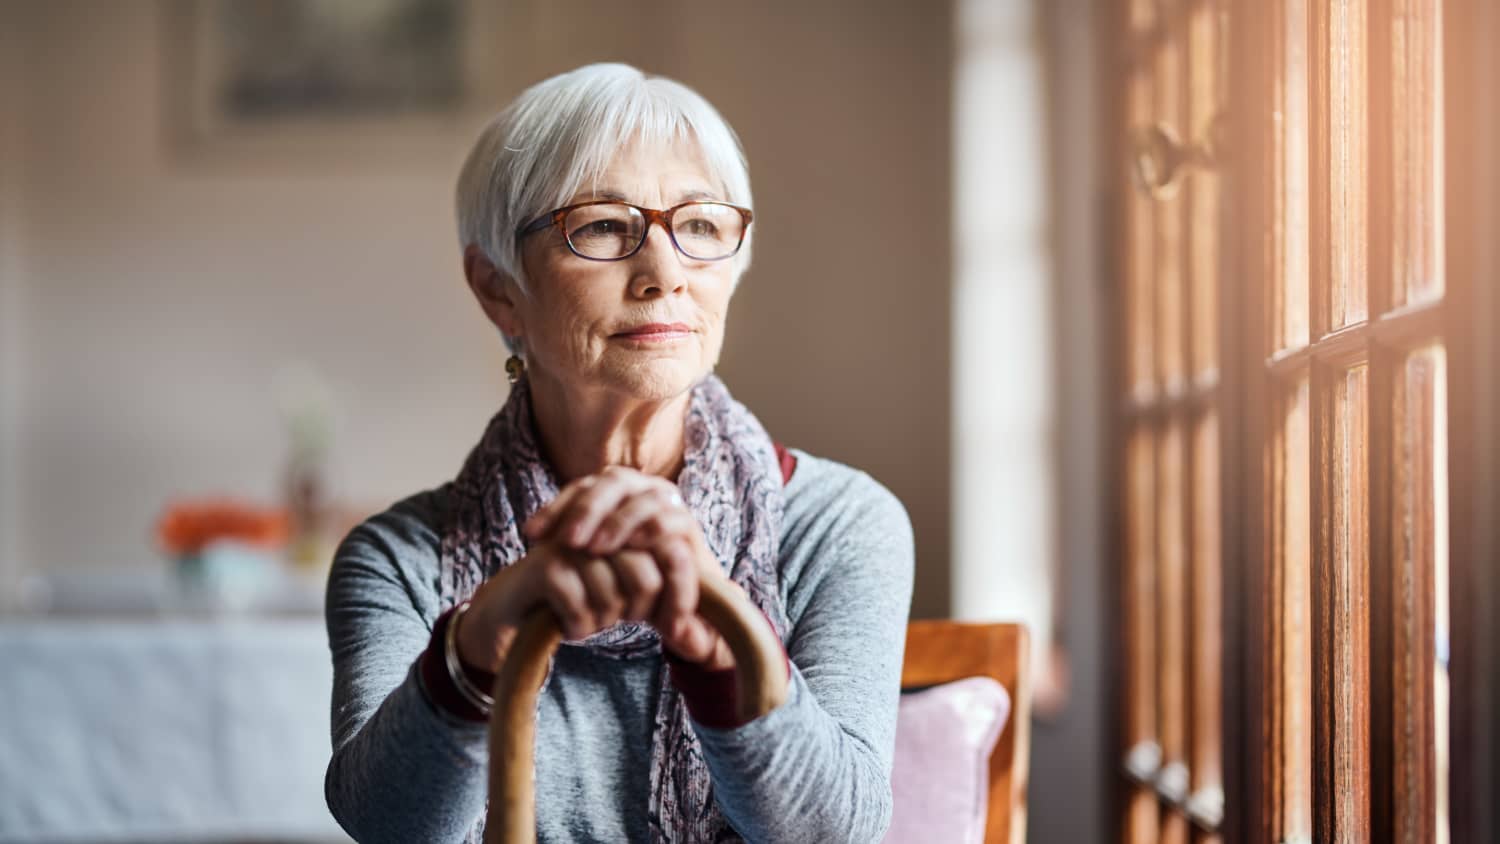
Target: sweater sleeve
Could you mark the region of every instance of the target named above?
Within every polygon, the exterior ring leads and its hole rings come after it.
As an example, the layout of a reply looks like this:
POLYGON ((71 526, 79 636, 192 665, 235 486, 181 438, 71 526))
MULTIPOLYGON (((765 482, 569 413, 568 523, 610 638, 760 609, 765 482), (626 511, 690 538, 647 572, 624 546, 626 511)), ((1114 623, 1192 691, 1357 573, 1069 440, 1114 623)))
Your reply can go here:
POLYGON ((402 518, 399 507, 355 529, 340 545, 330 574, 325 611, 334 670, 332 717, 333 752, 325 779, 325 795, 333 817, 359 842, 459 842, 482 814, 486 796, 487 724, 465 721, 434 705, 423 689, 417 660, 429 642, 436 601, 431 585, 410 582, 399 562, 403 555, 433 553, 434 542, 420 518, 402 518))
POLYGON ((800 593, 789 604, 801 608, 787 648, 793 666, 788 698, 780 707, 745 725, 716 729, 694 721, 721 810, 746 841, 872 842, 882 839, 891 816, 890 778, 901 670, 912 585, 914 554, 910 522, 899 500, 862 473, 857 495, 842 497, 841 512, 797 544, 812 549, 794 588, 800 593))

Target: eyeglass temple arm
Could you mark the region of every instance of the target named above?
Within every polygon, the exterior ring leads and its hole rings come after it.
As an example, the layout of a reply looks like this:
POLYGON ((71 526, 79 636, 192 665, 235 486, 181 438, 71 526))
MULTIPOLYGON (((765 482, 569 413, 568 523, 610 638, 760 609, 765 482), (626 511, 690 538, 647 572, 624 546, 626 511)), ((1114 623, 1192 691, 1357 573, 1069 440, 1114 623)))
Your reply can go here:
POLYGON ((525 236, 553 225, 553 214, 549 213, 541 216, 535 219, 528 224, 518 229, 516 233, 518 238, 525 236))

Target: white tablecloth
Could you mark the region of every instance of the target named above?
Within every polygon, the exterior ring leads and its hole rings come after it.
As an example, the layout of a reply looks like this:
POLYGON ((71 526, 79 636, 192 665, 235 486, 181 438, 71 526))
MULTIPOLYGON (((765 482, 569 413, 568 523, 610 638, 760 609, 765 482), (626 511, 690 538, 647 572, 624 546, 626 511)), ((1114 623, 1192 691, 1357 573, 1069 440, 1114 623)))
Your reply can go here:
POLYGON ((0 842, 218 841, 223 840, 348 841, 326 810, 322 782, 329 754, 330 663, 323 621, 314 616, 300 618, 88 621, 42 617, 0 622, 0 842))

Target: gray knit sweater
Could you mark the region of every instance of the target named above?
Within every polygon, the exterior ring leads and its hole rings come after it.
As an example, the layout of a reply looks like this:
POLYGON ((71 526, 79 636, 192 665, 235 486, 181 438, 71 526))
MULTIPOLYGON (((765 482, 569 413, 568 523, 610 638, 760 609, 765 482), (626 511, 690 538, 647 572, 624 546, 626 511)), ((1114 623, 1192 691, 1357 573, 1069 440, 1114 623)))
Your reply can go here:
MULTIPOLYGON (((716 730, 693 721, 710 773, 718 806, 735 829, 750 842, 879 842, 891 815, 890 772, 913 564, 912 534, 905 509, 889 491, 861 471, 794 450, 798 467, 789 482, 778 575, 791 629, 785 644, 793 665, 788 698, 779 708, 743 726, 716 730)), ((456 719, 426 698, 414 663, 428 643, 438 608, 438 547, 447 504, 446 486, 407 498, 356 528, 339 547, 328 584, 326 615, 334 668, 332 711, 333 752, 325 783, 327 803, 338 822, 359 842, 459 842, 485 813, 487 768, 486 726, 456 719)), ((646 842, 651 727, 661 655, 624 660, 596 657, 582 647, 562 645, 539 706, 536 761, 538 842, 646 842)))

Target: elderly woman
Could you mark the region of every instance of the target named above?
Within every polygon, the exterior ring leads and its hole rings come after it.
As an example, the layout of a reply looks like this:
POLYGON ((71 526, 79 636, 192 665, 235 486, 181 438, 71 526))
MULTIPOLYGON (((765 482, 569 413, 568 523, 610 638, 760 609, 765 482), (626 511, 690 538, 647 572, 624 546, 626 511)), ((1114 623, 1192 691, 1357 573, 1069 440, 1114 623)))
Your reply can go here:
POLYGON ((457 210, 464 271, 474 297, 510 347, 511 392, 453 481, 405 499, 353 530, 340 547, 329 579, 326 611, 335 672, 327 798, 334 816, 358 841, 478 841, 486 804, 488 691, 522 618, 538 605, 552 608, 565 634, 538 700, 535 782, 540 841, 871 842, 881 839, 892 811, 889 779, 913 558, 910 524, 903 506, 868 474, 776 443, 715 375, 731 296, 748 265, 753 232, 748 171, 735 134, 711 105, 684 85, 619 65, 593 65, 531 87, 482 131, 458 178, 457 210), (734 704, 734 656, 697 611, 699 584, 731 581, 762 613, 786 651, 786 697, 766 714, 738 724, 734 704))

